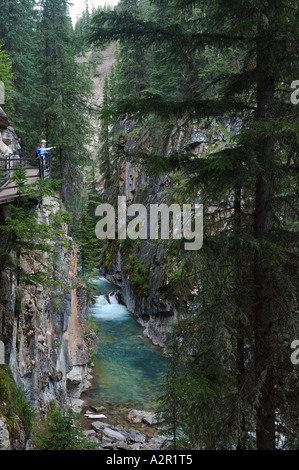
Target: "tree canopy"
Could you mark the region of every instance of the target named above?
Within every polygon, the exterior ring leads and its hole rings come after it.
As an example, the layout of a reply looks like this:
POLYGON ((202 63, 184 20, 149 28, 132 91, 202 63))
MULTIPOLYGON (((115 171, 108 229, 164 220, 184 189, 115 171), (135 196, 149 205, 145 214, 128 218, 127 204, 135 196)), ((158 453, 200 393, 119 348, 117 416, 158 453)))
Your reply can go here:
MULTIPOLYGON (((160 153, 136 153, 147 169, 178 174, 176 191, 182 203, 198 194, 205 207, 203 248, 194 254, 182 251, 178 243, 170 248, 173 294, 179 296, 184 292, 197 292, 186 312, 186 304, 182 302, 182 318, 174 330, 171 349, 172 365, 165 389, 164 404, 175 446, 218 449, 273 449, 278 447, 277 433, 283 434, 287 449, 298 445, 297 399, 298 389, 297 369, 290 361, 290 345, 298 328, 295 269, 298 263, 296 240, 296 196, 299 108, 290 103, 291 83, 299 75, 297 49, 299 4, 293 2, 267 1, 260 2, 215 0, 211 3, 204 0, 123 1, 112 11, 101 12, 92 19, 89 40, 96 44, 106 41, 118 41, 118 59, 111 85, 114 95, 110 105, 102 110, 102 118, 112 123, 126 113, 137 121, 138 126, 155 116, 171 134, 171 118, 184 118, 184 125, 194 126, 206 121, 216 124, 225 134, 225 141, 209 147, 199 158, 187 152, 166 155, 160 146, 160 153), (236 133, 227 131, 233 121, 239 123, 236 133), (117 86, 126 81, 126 87, 117 86), (138 60, 141 50, 142 62, 138 60)), ((134 152, 126 153, 121 148, 118 155, 129 159, 134 152)))

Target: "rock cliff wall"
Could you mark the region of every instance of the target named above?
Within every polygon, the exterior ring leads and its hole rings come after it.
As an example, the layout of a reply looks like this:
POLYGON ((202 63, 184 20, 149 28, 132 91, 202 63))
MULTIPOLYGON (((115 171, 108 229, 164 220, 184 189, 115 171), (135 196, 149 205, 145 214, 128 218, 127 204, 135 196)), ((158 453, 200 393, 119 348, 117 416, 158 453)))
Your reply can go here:
POLYGON ((18 140, 14 130, 10 125, 9 121, 7 116, 0 106, 0 157, 5 158, 11 156, 18 156, 17 145, 18 140))
MULTIPOLYGON (((54 257, 48 253, 44 253, 42 261, 37 261, 34 256, 21 260, 23 270, 30 273, 43 269, 43 262, 48 268, 51 264, 51 279, 55 283, 43 284, 18 282, 14 268, 0 266, 0 339, 5 345, 5 361, 11 371, 14 381, 25 393, 27 399, 41 414, 46 414, 49 402, 54 401, 64 408, 71 405, 78 410, 80 394, 90 386, 91 370, 89 366, 92 352, 96 346, 97 338, 94 332, 87 325, 88 296, 85 284, 79 279, 77 269, 77 248, 73 241, 67 234, 67 227, 64 223, 61 227, 65 234, 57 236, 57 243, 53 242, 54 257)), ((14 436, 13 430, 5 416, 5 410, 9 404, 0 403, 0 448, 24 448, 27 442, 21 426, 18 436, 14 436)), ((50 226, 52 216, 61 209, 61 203, 58 197, 44 197, 42 204, 33 204, 32 210, 36 211, 38 218, 50 226)), ((0 115, 0 142, 2 155, 6 153, 17 154, 17 138, 12 128, 4 126, 9 124, 2 113, 3 120, 0 115), (10 132, 11 139, 5 143, 3 137, 5 133, 10 132)), ((9 206, 0 205, 0 217, 1 223, 9 213, 9 206)), ((0 242, 0 248, 8 249, 2 238, 0 242)))
POLYGON ((89 374, 87 364, 90 357, 89 345, 85 338, 87 299, 85 286, 76 276, 76 246, 71 246, 60 253, 59 268, 53 275, 63 286, 48 288, 44 286, 25 285, 17 286, 14 273, 7 271, 1 272, 1 287, 5 294, 0 306, 0 336, 4 343, 7 360, 16 382, 25 391, 27 399, 31 402, 40 410, 46 411, 49 401, 54 400, 65 406, 68 398, 78 398, 83 390, 87 388, 89 374))
MULTIPOLYGON (((62 407, 71 406, 78 411, 80 407, 80 396, 83 391, 89 388, 92 377, 89 365, 92 352, 96 346, 97 338, 94 332, 87 327, 87 316, 88 302, 86 286, 77 276, 77 249, 68 236, 69 246, 59 251, 56 261, 56 267, 53 271, 53 277, 60 285, 49 287, 38 285, 18 285, 14 272, 7 269, 3 270, 0 275, 1 296, 0 305, 0 339, 4 343, 6 362, 9 366, 16 384, 24 390, 27 399, 42 415, 47 413, 49 402, 54 401, 62 407)), ((43 203, 52 204, 52 210, 59 207, 57 201, 48 200, 43 203)), ((35 269, 34 262, 27 269, 35 269)))
MULTIPOLYGON (((231 136, 238 132, 238 123, 207 121, 193 123, 189 118, 185 117, 164 128, 162 123, 157 137, 153 131, 153 127, 159 127, 159 123, 147 123, 144 119, 141 125, 128 118, 124 119, 113 128, 114 140, 114 146, 126 156, 118 160, 118 178, 117 188, 111 188, 111 193, 126 196, 127 206, 134 203, 143 204, 147 209, 148 214, 150 204, 170 203, 168 190, 172 184, 171 177, 162 174, 158 176, 145 171, 144 165, 131 161, 130 156, 137 152, 151 152, 162 155, 167 159, 171 154, 188 152, 193 154, 195 158, 202 158, 204 153, 222 145, 230 145, 231 136)), ((164 348, 169 340, 172 324, 176 322, 178 317, 178 302, 186 293, 179 293, 172 288, 169 275, 176 271, 175 256, 171 257, 167 251, 169 244, 167 240, 163 242, 150 240, 149 235, 147 240, 110 241, 105 243, 101 255, 100 268, 110 281, 120 288, 123 301, 134 315, 139 323, 144 327, 144 335, 148 337, 156 344, 164 348)), ((191 201, 177 201, 181 205, 191 201)))

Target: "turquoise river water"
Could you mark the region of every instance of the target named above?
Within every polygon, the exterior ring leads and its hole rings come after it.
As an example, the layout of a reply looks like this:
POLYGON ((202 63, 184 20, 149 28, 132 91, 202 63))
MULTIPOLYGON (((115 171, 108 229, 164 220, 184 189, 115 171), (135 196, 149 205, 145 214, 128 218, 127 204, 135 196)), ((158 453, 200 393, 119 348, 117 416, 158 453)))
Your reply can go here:
POLYGON ((161 350, 156 347, 146 338, 142 337, 142 329, 124 305, 120 305, 114 295, 109 295, 109 302, 106 297, 115 290, 115 286, 109 282, 102 276, 93 282, 97 285, 97 299, 90 312, 93 319, 100 328, 99 347, 93 373, 94 378, 92 388, 85 393, 84 400, 90 404, 109 407, 111 411, 110 415, 115 415, 118 419, 132 409, 155 411, 162 381, 167 369, 168 359, 161 354, 161 350))

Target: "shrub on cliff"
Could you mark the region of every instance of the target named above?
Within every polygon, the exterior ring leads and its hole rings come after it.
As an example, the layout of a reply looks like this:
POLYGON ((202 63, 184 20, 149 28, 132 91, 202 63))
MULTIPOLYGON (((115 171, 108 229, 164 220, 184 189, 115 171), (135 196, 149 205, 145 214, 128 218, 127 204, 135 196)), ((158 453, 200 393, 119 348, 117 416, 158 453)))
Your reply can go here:
POLYGON ((38 422, 32 440, 34 445, 39 450, 99 450, 100 448, 99 444, 89 441, 84 435, 76 423, 78 420, 78 415, 71 409, 64 411, 60 410, 53 401, 50 405, 50 410, 46 420, 38 422))
POLYGON ((11 372, 6 364, 0 366, 0 416, 4 416, 11 432, 14 434, 19 427, 21 422, 26 434, 29 432, 33 422, 34 414, 34 410, 31 404, 26 399, 24 391, 19 387, 15 383, 11 372))

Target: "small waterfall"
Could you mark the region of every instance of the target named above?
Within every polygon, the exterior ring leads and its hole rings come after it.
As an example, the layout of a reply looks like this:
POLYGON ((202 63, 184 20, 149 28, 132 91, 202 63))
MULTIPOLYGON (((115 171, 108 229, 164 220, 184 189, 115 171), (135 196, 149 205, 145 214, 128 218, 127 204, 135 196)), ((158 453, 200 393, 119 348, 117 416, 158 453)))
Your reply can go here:
POLYGON ((117 305, 119 304, 116 296, 113 292, 111 294, 107 294, 98 296, 96 301, 95 306, 113 305, 117 305))
POLYGON ((159 393, 160 381, 166 373, 167 361, 158 348, 154 347, 150 341, 142 336, 142 329, 124 305, 118 303, 118 297, 115 292, 115 286, 101 276, 93 282, 97 285, 97 295, 96 303, 89 309, 93 319, 98 325, 100 330, 99 349, 97 356, 96 369, 92 388, 88 393, 92 402, 97 405, 111 401, 118 407, 127 402, 129 409, 135 408, 153 410, 159 393))

